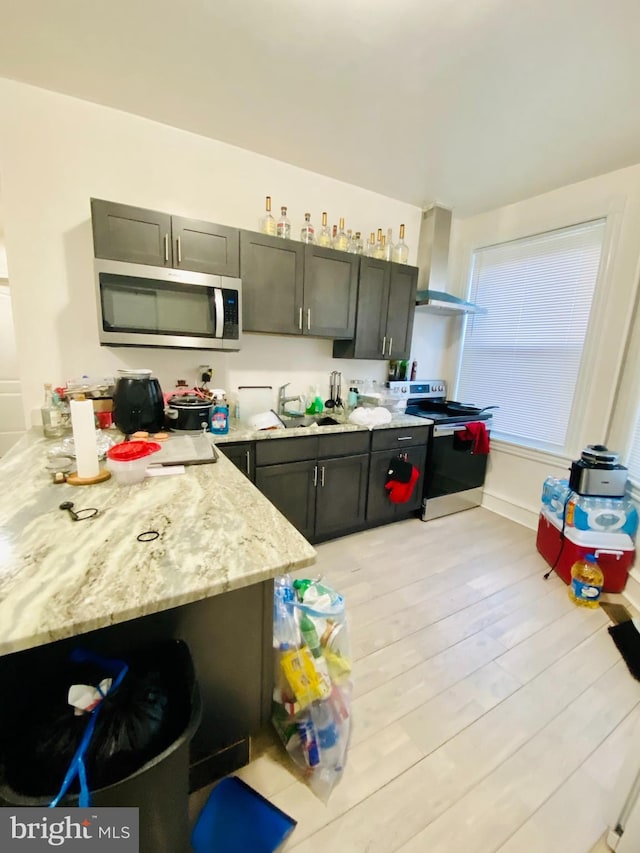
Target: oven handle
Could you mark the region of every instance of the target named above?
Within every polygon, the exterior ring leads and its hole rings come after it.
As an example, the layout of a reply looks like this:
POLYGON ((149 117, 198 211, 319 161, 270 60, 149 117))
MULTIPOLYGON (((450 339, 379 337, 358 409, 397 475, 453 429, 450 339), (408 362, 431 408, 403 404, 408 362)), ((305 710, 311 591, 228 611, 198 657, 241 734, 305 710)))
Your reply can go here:
POLYGON ((434 438, 439 437, 443 437, 451 435, 458 431, 462 431, 466 429, 466 425, 462 424, 463 425, 450 425, 434 426, 434 433, 433 431, 434 438))

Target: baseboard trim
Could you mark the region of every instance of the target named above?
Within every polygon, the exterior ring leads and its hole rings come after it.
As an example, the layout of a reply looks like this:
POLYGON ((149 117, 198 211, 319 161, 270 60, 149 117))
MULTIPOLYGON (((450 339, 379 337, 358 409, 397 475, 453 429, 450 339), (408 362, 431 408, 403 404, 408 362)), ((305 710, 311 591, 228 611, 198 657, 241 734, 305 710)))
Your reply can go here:
POLYGON ((626 584, 622 594, 636 611, 636 612, 640 612, 640 574, 636 569, 632 569, 628 576, 626 584))
POLYGON ((537 530, 539 510, 533 510, 523 505, 516 504, 511 500, 507 500, 496 495, 489 493, 485 490, 483 496, 482 507, 525 526, 533 530, 537 530))

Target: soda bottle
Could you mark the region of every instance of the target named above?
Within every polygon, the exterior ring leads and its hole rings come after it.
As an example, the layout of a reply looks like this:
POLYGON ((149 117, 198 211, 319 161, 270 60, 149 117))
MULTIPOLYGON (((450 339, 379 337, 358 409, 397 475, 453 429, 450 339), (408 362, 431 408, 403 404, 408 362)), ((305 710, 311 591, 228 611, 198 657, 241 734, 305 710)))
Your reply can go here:
POLYGON ((570 598, 577 605, 592 608, 598 607, 604 581, 603 573, 594 554, 588 554, 576 561, 571 568, 571 581, 568 592, 570 598))

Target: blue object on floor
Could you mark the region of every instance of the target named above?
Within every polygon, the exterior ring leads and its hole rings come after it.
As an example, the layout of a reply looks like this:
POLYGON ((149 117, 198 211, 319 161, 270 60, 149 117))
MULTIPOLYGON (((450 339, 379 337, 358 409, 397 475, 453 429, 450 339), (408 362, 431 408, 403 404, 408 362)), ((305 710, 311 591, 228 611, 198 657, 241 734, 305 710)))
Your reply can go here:
POLYGON ((296 826, 297 822, 283 812, 237 777, 227 777, 219 782, 212 791, 198 818, 192 834, 191 841, 194 853, 268 853, 274 853, 296 826))

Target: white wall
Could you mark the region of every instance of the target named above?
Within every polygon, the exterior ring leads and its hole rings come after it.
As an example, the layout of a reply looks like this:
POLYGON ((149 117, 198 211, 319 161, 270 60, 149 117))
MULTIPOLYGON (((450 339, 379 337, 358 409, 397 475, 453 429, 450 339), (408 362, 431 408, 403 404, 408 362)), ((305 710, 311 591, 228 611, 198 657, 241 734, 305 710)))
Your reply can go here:
MULTIPOLYGON (((344 377, 386 379, 386 362, 333 360, 331 341, 246 334, 240 354, 99 347, 94 291, 89 200, 92 196, 255 230, 268 193, 275 207, 286 203, 296 230, 308 209, 317 223, 322 210, 328 210, 331 223, 344 215, 347 227, 367 232, 404 223, 414 263, 421 216, 419 208, 258 155, 135 116, 0 78, 0 174, 19 363, 27 414, 40 405, 43 382, 60 383, 77 375, 112 375, 118 367, 151 367, 167 391, 179 377, 193 382, 197 365, 209 362, 215 371, 214 385, 232 391, 240 384, 291 384, 289 392, 298 393, 319 381, 328 395, 329 372, 341 370, 344 377)), ((416 349, 422 369, 441 372, 439 341, 427 330, 416 349)))
MULTIPOLYGON (((15 341, 9 286, 6 278, 6 262, 2 270, 5 274, 0 279, 0 456, 4 455, 23 434, 25 427, 19 370, 15 341)), ((0 260, 3 256, 4 247, 0 245, 0 260)))
MULTIPOLYGON (((575 184, 525 201, 457 222, 452 235, 451 290, 464 296, 470 272, 471 254, 475 248, 608 215, 603 274, 594 301, 589 330, 589 339, 583 361, 568 437, 567 457, 535 452, 494 442, 485 494, 485 505, 532 525, 536 525, 542 482, 547 475, 566 476, 569 464, 586 444, 604 441, 613 449, 621 452, 633 425, 632 418, 640 399, 638 355, 640 338, 633 320, 640 269, 640 165, 575 184)), ((445 372, 449 380, 455 377, 460 345, 449 347, 445 372)))

